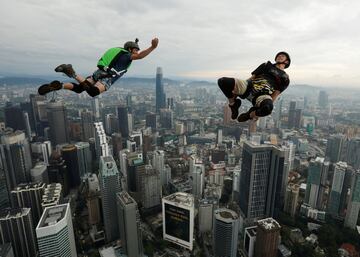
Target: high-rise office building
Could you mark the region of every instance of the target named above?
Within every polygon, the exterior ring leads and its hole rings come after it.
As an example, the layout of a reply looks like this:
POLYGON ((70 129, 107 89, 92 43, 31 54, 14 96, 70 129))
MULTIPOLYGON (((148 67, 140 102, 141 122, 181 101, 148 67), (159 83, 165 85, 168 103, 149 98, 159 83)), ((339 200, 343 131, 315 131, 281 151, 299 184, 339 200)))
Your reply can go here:
POLYGON ((119 124, 119 130, 122 136, 126 138, 127 138, 130 132, 129 127, 129 115, 128 108, 125 106, 120 106, 117 108, 117 112, 119 124))
POLYGON ((272 257, 278 257, 278 248, 280 241, 280 233, 281 227, 277 221, 272 218, 268 218, 257 221, 257 228, 255 248, 255 257, 265 257, 263 256, 272 257))
POLYGON ((236 212, 229 209, 221 208, 214 211, 214 215, 213 222, 213 239, 214 257, 223 257, 225 256, 230 257, 237 257, 237 251, 239 228, 239 217, 236 212))
POLYGON ((45 190, 45 183, 38 183, 20 184, 11 191, 11 202, 13 208, 30 208, 31 210, 33 224, 34 228, 39 220, 42 213, 42 208, 41 203, 43 194, 45 190))
POLYGON ((191 250, 192 250, 193 246, 194 219, 194 199, 192 195, 186 193, 178 192, 162 198, 162 203, 163 227, 163 237, 164 239, 191 250))
POLYGON ((217 205, 217 201, 213 201, 209 199, 201 199, 200 201, 199 199, 198 212, 198 228, 200 233, 203 233, 212 231, 213 219, 214 211, 217 205))
POLYGON ((346 162, 350 165, 355 169, 360 169, 360 138, 352 138, 348 143, 346 158, 346 162))
POLYGON ((55 206, 61 204, 63 200, 63 188, 61 184, 57 183, 54 183, 46 185, 45 190, 44 190, 41 203, 42 209, 43 210, 47 207, 55 206))
POLYGON ((89 138, 95 137, 94 136, 94 124, 95 120, 94 115, 93 113, 87 110, 83 110, 80 115, 81 117, 82 136, 82 140, 85 142, 89 140, 89 138))
POLYGON ((55 146, 59 144, 68 143, 69 141, 69 135, 68 128, 69 128, 67 120, 67 114, 66 109, 63 103, 61 102, 49 102, 46 108, 47 110, 47 118, 49 123, 50 131, 50 140, 53 146, 55 146))
POLYGON ((51 142, 49 141, 46 141, 42 142, 37 142, 31 143, 31 150, 33 158, 34 159, 36 160, 37 159, 44 162, 47 165, 49 165, 49 159, 51 155, 52 151, 51 142))
POLYGON ((121 242, 123 242, 122 247, 124 252, 127 256, 138 257, 143 257, 143 253, 142 236, 140 226, 140 217, 136 201, 125 191, 116 194, 117 204, 118 219, 120 235, 121 242))
POLYGON ((283 209, 285 195, 286 189, 286 185, 283 178, 284 174, 284 152, 281 148, 271 145, 255 145, 250 142, 245 142, 243 150, 240 184, 239 189, 240 187, 241 192, 239 196, 239 204, 243 220, 243 222, 249 225, 253 224, 257 219, 266 217, 273 216, 275 211, 283 209))
POLYGON ((156 150, 153 155, 152 164, 153 168, 158 171, 160 175, 161 183, 163 186, 167 184, 166 176, 165 171, 165 154, 163 150, 156 150))
POLYGON ((66 145, 61 148, 61 153, 62 157, 65 161, 66 166, 68 170, 70 186, 72 188, 74 188, 80 185, 80 176, 79 165, 78 154, 78 150, 76 146, 72 144, 68 144, 70 145, 66 145))
POLYGON ((49 183, 60 183, 62 186, 62 190, 65 197, 69 192, 70 187, 69 182, 70 184, 69 179, 68 170, 65 163, 65 160, 60 157, 61 156, 57 156, 53 158, 50 158, 50 162, 48 168, 48 173, 49 183))
POLYGON ((166 108, 166 96, 164 91, 163 78, 163 72, 161 67, 157 67, 156 76, 156 110, 157 114, 160 110, 161 109, 166 108))
POLYGON ((31 110, 34 121, 34 127, 37 135, 43 135, 43 128, 40 117, 39 108, 39 103, 41 103, 45 102, 46 98, 46 96, 42 96, 37 94, 30 94, 30 100, 31 110))
POLYGON ((110 154, 109 149, 108 142, 107 144, 107 139, 103 125, 103 123, 101 122, 96 122, 95 124, 94 122, 95 130, 95 147, 97 159, 103 156, 107 156, 110 154))
POLYGON ((245 228, 244 239, 244 249, 247 255, 247 257, 254 257, 255 245, 256 240, 256 236, 257 226, 253 226, 245 228))
POLYGON ((174 122, 173 111, 169 109, 160 109, 160 126, 163 128, 168 129, 172 129, 174 126, 174 122))
POLYGON ((150 165, 145 165, 145 169, 137 170, 137 184, 138 182, 137 190, 140 195, 140 201, 143 208, 148 209, 156 207, 161 205, 161 185, 159 172, 150 165))
POLYGON ((14 253, 16 257, 32 257, 37 256, 36 238, 33 224, 31 214, 30 208, 17 208, 15 209, 4 209, 0 210, 0 244, 6 243, 10 242, 13 247, 14 253))
POLYGON ((326 182, 329 168, 329 163, 324 160, 326 159, 319 157, 315 158, 317 159, 312 159, 309 164, 308 172, 307 185, 305 197, 305 202, 309 204, 313 208, 322 210, 324 202, 323 197, 326 186, 326 182))
POLYGON ((45 208, 40 220, 36 228, 36 233, 39 249, 39 257, 55 257, 59 256, 66 257, 77 257, 74 232, 73 228, 71 211, 70 208, 70 204, 64 204, 45 208))
POLYGON ((334 135, 329 138, 327 142, 326 152, 325 156, 329 158, 331 162, 335 163, 341 160, 341 152, 343 145, 344 140, 344 136, 340 134, 338 135, 334 135))
POLYGON ((119 121, 115 114, 110 113, 112 114, 107 114, 105 117, 105 130, 108 135, 119 132, 119 121))
POLYGON ((342 189, 340 200, 340 204, 339 211, 340 216, 345 217, 347 206, 349 198, 349 192, 351 191, 352 179, 354 172, 355 174, 355 170, 354 168, 348 165, 346 170, 345 173, 342 189))
POLYGON ((319 92, 318 103, 321 108, 326 108, 328 106, 329 102, 328 97, 328 93, 325 91, 322 90, 319 92))
POLYGON ((30 181, 30 171, 32 167, 32 160, 31 156, 30 147, 28 140, 25 136, 25 132, 18 131, 12 132, 11 130, 7 130, 0 133, 0 165, 5 175, 7 185, 7 189, 10 191, 20 183, 26 183, 30 181))
POLYGON ((328 199, 327 209, 330 214, 334 216, 338 215, 340 211, 341 199, 342 190, 346 173, 347 168, 347 164, 343 162, 339 162, 335 164, 334 168, 334 172, 330 194, 329 201, 328 199))
POLYGON ((100 186, 102 201, 102 207, 104 223, 106 239, 107 243, 113 241, 119 238, 119 230, 117 212, 116 208, 113 207, 116 206, 116 194, 121 191, 120 176, 118 169, 114 160, 112 156, 101 156, 100 159, 99 178, 100 186))
POLYGON ((93 115, 95 119, 95 121, 99 121, 100 119, 100 107, 99 98, 97 97, 93 97, 91 100, 92 109, 93 115))
POLYGON ((117 160, 119 159, 119 154, 122 149, 123 149, 122 142, 122 137, 120 133, 113 133, 111 136, 112 143, 113 155, 114 159, 117 160))
POLYGON ((4 113, 5 123, 6 127, 12 128, 14 131, 19 130, 26 131, 26 125, 23 113, 19 105, 15 105, 10 102, 9 102, 5 105, 4 109, 4 113))
POLYGON ((296 101, 291 101, 289 106, 288 117, 288 128, 294 128, 295 126, 296 121, 295 120, 296 101))
POLYGON ((294 217, 296 213, 298 202, 298 201, 300 186, 297 184, 290 183, 287 187, 285 196, 284 211, 285 212, 289 214, 290 214, 291 217, 294 217))
POLYGON ((77 161, 79 169, 79 173, 80 177, 82 177, 87 173, 92 173, 92 158, 91 154, 90 145, 88 142, 77 142, 75 145, 75 146, 77 150, 77 161))
POLYGON ((146 127, 151 127, 152 130, 156 130, 157 128, 157 117, 156 113, 155 113, 150 112, 146 114, 146 127))
POLYGON ((355 172, 357 173, 353 173, 351 187, 350 197, 348 205, 344 224, 345 226, 350 228, 355 229, 357 225, 359 225, 360 204, 360 171, 355 172))
POLYGON ((200 199, 202 198, 204 186, 205 168, 204 164, 200 163, 195 163, 193 169, 192 173, 188 174, 190 175, 190 179, 192 186, 192 194, 194 195, 195 199, 195 200, 200 199))

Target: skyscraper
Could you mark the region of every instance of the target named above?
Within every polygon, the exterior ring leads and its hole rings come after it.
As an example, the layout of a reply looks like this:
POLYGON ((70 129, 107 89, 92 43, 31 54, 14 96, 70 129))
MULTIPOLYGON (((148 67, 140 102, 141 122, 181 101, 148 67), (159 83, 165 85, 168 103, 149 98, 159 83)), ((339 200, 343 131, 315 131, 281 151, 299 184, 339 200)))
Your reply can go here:
POLYGON ((25 136, 25 132, 18 131, 12 132, 10 129, 4 132, 0 132, 0 166, 3 169, 7 183, 7 187, 9 191, 13 189, 16 186, 21 183, 25 183, 30 181, 30 171, 32 166, 32 162, 30 150, 30 146, 28 140, 25 136))
POLYGON ((168 129, 172 129, 174 126, 174 122, 173 111, 169 109, 161 109, 160 112, 160 124, 162 128, 168 129))
POLYGON ((122 149, 123 149, 122 144, 122 137, 120 133, 113 133, 111 136, 112 143, 113 155, 114 159, 117 160, 119 159, 119 154, 122 149))
POLYGON ((334 135, 329 138, 327 142, 326 153, 326 157, 329 157, 330 161, 334 163, 340 161, 341 155, 341 151, 343 146, 344 136, 340 134, 338 135, 334 135))
POLYGON ((79 173, 80 177, 82 177, 87 173, 92 173, 92 159, 91 155, 90 144, 87 142, 78 142, 75 144, 77 151, 77 161, 79 169, 79 173))
POLYGON ((215 201, 210 200, 206 199, 201 199, 200 201, 199 199, 198 214, 198 228, 200 233, 210 232, 212 230, 213 222, 214 209, 216 208, 217 202, 215 201))
POLYGON ((292 217, 294 217, 296 213, 298 201, 300 185, 291 183, 287 186, 285 197, 284 212, 288 213, 292 217))
POLYGON ((26 125, 23 113, 19 105, 15 105, 10 102, 8 102, 5 107, 4 109, 5 123, 6 127, 10 127, 11 128, 15 131, 17 130, 21 130, 26 131, 26 125))
POLYGON ((193 246, 194 217, 194 199, 192 195, 186 193, 178 192, 162 198, 162 203, 163 227, 163 237, 164 239, 191 250, 192 250, 193 246))
POLYGON ((69 134, 68 130, 69 126, 68 126, 66 109, 63 103, 61 102, 57 102, 53 101, 55 102, 49 102, 46 108, 47 110, 47 116, 49 124, 50 130, 50 140, 53 146, 69 142, 69 134))
POLYGON ((119 132, 119 121, 115 114, 110 113, 112 114, 107 114, 105 117, 105 130, 108 135, 119 132))
POLYGON ((85 110, 83 110, 80 115, 81 117, 82 135, 82 140, 85 142, 89 140, 89 138, 94 137, 94 124, 95 120, 94 115, 92 112, 85 110))
POLYGON ((325 188, 325 185, 328 173, 329 163, 325 162, 325 158, 317 157, 316 159, 312 159, 309 164, 308 172, 307 185, 305 197, 305 202, 309 204, 313 208, 318 209, 322 209, 324 204, 323 200, 323 196, 325 188))
POLYGON ((266 217, 273 216, 275 210, 279 210, 283 208, 286 188, 286 180, 283 179, 284 173, 284 151, 277 147, 270 145, 255 145, 250 142, 245 142, 243 150, 242 163, 240 182, 240 187, 241 192, 239 196, 239 205, 244 222, 249 225, 253 224, 257 219, 266 217))
POLYGON ((36 228, 36 234, 38 242, 39 250, 39 257, 55 257, 59 256, 66 257, 77 257, 74 233, 73 228, 71 212, 70 208, 70 204, 62 204, 64 205, 59 205, 45 208, 40 220, 36 228))
POLYGON ((166 96, 164 91, 163 78, 163 72, 161 67, 157 67, 156 76, 156 110, 157 114, 160 110, 161 109, 166 108, 166 96))
POLYGON ((159 172, 150 165, 145 165, 145 169, 137 170, 137 180, 138 184, 137 188, 138 193, 139 191, 142 207, 148 209, 160 206, 161 204, 161 184, 160 179, 159 172))
POLYGON ((95 120, 95 121, 99 121, 100 119, 100 107, 99 98, 97 97, 93 97, 91 100, 92 109, 95 120))
POLYGON ((138 210, 137 204, 133 198, 125 191, 116 194, 117 201, 117 205, 118 219, 120 235, 121 242, 123 242, 122 247, 124 252, 127 256, 138 257, 143 257, 143 253, 142 236, 140 226, 140 216, 138 210))
POLYGON ((50 158, 50 162, 48 167, 48 171, 49 183, 60 183, 62 186, 62 190, 64 195, 66 196, 69 192, 69 187, 70 187, 69 183, 69 179, 68 170, 66 166, 65 161, 59 156, 55 158, 50 158))
POLYGON ((336 216, 338 215, 340 211, 341 197, 343 185, 347 168, 347 164, 343 162, 339 162, 335 164, 332 185, 330 195, 327 206, 328 211, 331 215, 336 216))
POLYGON ((237 250, 239 227, 239 216, 233 211, 229 209, 222 208, 215 210, 214 214, 213 225, 213 237, 214 257, 223 257, 225 256, 230 257, 237 257, 237 250))
POLYGON ((11 191, 11 200, 13 208, 31 208, 32 220, 35 229, 36 224, 39 220, 42 213, 42 208, 41 204, 42 198, 45 188, 45 183, 38 183, 20 184, 11 191))
POLYGON ((130 132, 129 129, 129 118, 128 113, 129 115, 128 108, 125 106, 120 106, 117 108, 118 120, 119 124, 119 128, 120 132, 123 137, 127 138, 130 132))
POLYGON ((195 163, 194 166, 192 173, 190 175, 190 179, 192 186, 192 194, 194 195, 195 199, 201 199, 203 194, 204 185, 205 181, 204 182, 205 172, 205 168, 204 164, 200 163, 195 163))
POLYGON ((351 190, 350 199, 347 208, 347 209, 344 226, 354 229, 355 229, 357 224, 359 224, 360 204, 360 171, 355 172, 352 177, 351 190))
POLYGON ((280 241, 280 231, 281 227, 277 221, 271 218, 267 218, 259 221, 257 223, 256 241, 255 246, 255 257, 278 257, 278 248, 280 241))
POLYGON ((31 178, 31 182, 40 182, 47 183, 49 182, 48 175, 47 166, 46 164, 42 162, 39 162, 35 164, 35 165, 30 171, 31 178))
POLYGON ((9 242, 12 244, 14 252, 16 257, 32 257, 37 256, 36 238, 33 224, 31 214, 30 208, 18 208, 14 209, 4 209, 0 210, 0 244, 9 242))
POLYGON ((348 143, 346 159, 346 162, 354 168, 356 169, 360 169, 360 138, 352 138, 348 143))
POLYGON ((34 119, 34 125, 37 135, 43 135, 43 128, 41 122, 38 106, 39 101, 40 102, 43 102, 47 99, 45 98, 47 97, 36 94, 30 94, 30 102, 32 111, 32 115, 34 119))
POLYGON ((107 144, 107 139, 103 125, 103 123, 101 122, 96 122, 94 123, 95 129, 95 142, 96 158, 98 159, 102 156, 107 156, 110 154, 109 149, 108 142, 107 144))
POLYGON ((163 150, 155 150, 154 153, 152 163, 153 168, 159 172, 162 186, 167 184, 165 170, 165 158, 164 160, 165 155, 163 150))
POLYGON ((61 204, 63 199, 63 188, 62 184, 58 183, 54 183, 46 185, 45 190, 44 190, 41 203, 42 209, 43 210, 47 207, 55 206, 61 204))
POLYGON ((77 151, 78 151, 75 145, 71 144, 67 145, 66 145, 61 148, 61 154, 64 160, 68 171, 69 176, 70 188, 74 188, 80 185, 80 178, 79 163, 77 151))
POLYGON ((120 237, 119 230, 117 212, 116 208, 113 207, 116 206, 116 194, 121 191, 120 174, 118 170, 115 162, 112 156, 101 156, 100 159, 99 178, 100 186, 102 201, 102 207, 104 223, 106 239, 107 243, 113 241, 120 237))
POLYGON ((157 129, 157 118, 156 113, 154 113, 150 112, 146 114, 146 127, 151 127, 153 131, 157 129))
POLYGON ((318 103, 321 108, 326 108, 328 105, 329 104, 328 99, 328 93, 325 91, 321 90, 319 93, 318 103))

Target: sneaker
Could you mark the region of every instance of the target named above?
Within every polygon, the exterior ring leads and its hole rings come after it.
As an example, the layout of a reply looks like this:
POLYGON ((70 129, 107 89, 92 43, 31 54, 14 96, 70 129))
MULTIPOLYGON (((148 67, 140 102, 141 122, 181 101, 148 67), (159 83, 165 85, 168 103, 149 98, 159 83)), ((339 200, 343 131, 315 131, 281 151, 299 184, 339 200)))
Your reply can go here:
POLYGON ((249 120, 253 118, 250 117, 250 113, 255 110, 257 109, 253 107, 251 107, 248 111, 239 115, 237 119, 239 123, 240 122, 244 122, 249 120))
POLYGON ((40 95, 44 95, 52 91, 54 91, 62 89, 62 83, 60 81, 54 80, 56 81, 53 81, 49 84, 45 84, 41 86, 38 88, 38 92, 40 95))
POLYGON ((71 78, 75 78, 76 76, 76 74, 71 64, 62 64, 58 66, 55 69, 56 72, 61 72, 65 74, 66 75, 71 78))
POLYGON ((229 106, 231 110, 231 117, 233 120, 237 118, 239 113, 238 110, 241 105, 241 100, 237 98, 236 100, 235 98, 235 103, 232 105, 229 104, 229 106))

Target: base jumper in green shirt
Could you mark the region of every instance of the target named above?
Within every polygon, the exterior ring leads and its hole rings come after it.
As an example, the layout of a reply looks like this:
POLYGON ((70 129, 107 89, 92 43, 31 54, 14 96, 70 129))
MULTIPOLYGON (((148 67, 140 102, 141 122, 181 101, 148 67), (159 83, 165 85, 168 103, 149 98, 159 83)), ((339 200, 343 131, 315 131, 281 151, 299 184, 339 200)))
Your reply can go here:
POLYGON ((51 82, 51 83, 42 85, 38 88, 38 92, 40 95, 44 95, 52 91, 63 89, 71 90, 77 93, 81 93, 85 91, 92 97, 94 97, 109 89, 114 82, 127 72, 133 60, 138 60, 143 58, 150 54, 157 46, 159 41, 157 37, 151 40, 151 46, 144 50, 140 51, 137 38, 135 41, 129 41, 124 44, 124 47, 116 47, 108 49, 99 60, 97 64, 98 69, 90 76, 85 78, 77 74, 76 73, 71 64, 62 64, 55 68, 55 71, 63 73, 69 77, 74 79, 80 84, 69 82, 63 83, 57 80, 51 82))

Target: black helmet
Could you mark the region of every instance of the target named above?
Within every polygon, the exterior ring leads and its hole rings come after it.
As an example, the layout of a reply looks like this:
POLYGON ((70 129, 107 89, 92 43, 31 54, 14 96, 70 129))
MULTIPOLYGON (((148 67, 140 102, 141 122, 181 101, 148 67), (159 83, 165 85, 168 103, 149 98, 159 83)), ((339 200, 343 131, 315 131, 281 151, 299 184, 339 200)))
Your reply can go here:
POLYGON ((288 62, 285 66, 285 68, 288 68, 290 66, 291 60, 291 59, 288 53, 283 51, 282 51, 278 53, 277 53, 275 57, 275 62, 276 60, 276 58, 281 54, 285 55, 288 61, 288 62))
POLYGON ((124 44, 124 49, 129 51, 130 49, 135 48, 139 50, 140 50, 139 45, 138 46, 139 39, 137 38, 136 37, 135 41, 129 41, 124 44))

